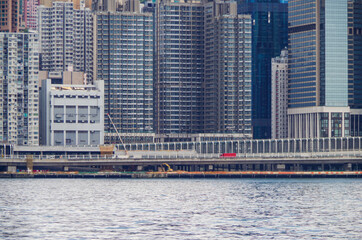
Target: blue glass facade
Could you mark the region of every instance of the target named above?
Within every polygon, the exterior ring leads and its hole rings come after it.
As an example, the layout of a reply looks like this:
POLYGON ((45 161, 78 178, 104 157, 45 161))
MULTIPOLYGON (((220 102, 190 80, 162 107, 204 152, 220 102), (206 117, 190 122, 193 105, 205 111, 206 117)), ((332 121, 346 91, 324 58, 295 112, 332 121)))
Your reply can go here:
POLYGON ((325 106, 335 107, 336 106, 348 106, 348 56, 347 19, 347 0, 340 0, 338 1, 325 1, 325 26, 324 30, 325 40, 325 45, 324 49, 325 53, 325 106))
POLYGON ((252 114, 253 134, 254 138, 271 138, 271 59, 279 55, 281 51, 288 45, 288 22, 287 1, 279 0, 238 0, 238 14, 251 14, 253 23, 252 30, 252 114))
POLYGON ((289 11, 289 97, 288 104, 289 108, 311 107, 316 106, 339 107, 348 107, 348 57, 347 20, 347 0, 333 1, 303 0, 291 0, 288 7, 289 11))
POLYGON ((329 1, 325 0, 290 0, 288 8, 289 57, 288 121, 290 128, 287 135, 293 138, 303 137, 307 138, 320 137, 341 137, 350 135, 350 117, 351 111, 348 105, 348 61, 349 57, 348 50, 348 17, 354 18, 348 15, 348 0, 329 1))
POLYGON ((319 86, 319 75, 317 72, 317 67, 319 67, 319 54, 317 54, 317 49, 319 45, 319 41, 317 39, 317 21, 319 21, 316 11, 316 0, 293 0, 289 2, 288 8, 289 14, 289 66, 289 97, 288 106, 289 108, 298 107, 308 107, 318 105, 317 94, 319 86))
POLYGON ((349 87, 349 104, 351 108, 355 108, 362 109, 362 1, 348 0, 348 40, 349 44, 348 55, 349 58, 348 63, 348 69, 349 77, 348 75, 349 87))

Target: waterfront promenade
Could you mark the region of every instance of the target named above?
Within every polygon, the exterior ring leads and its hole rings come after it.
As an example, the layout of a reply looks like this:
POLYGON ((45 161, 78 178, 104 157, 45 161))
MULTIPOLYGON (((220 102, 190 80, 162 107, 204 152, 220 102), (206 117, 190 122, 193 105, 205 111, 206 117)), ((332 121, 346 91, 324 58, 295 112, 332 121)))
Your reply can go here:
POLYGON ((362 167, 362 139, 358 136, 348 138, 295 139, 259 140, 239 140, 192 142, 162 143, 142 143, 118 145, 108 154, 102 153, 99 147, 47 147, 43 146, 37 147, 11 146, 11 152, 9 146, 0 160, 0 170, 5 171, 15 171, 29 168, 29 163, 32 169, 47 170, 100 170, 104 169, 118 171, 162 171, 162 164, 168 164, 174 171, 226 171, 230 172, 243 171, 360 171, 362 167), (224 157, 223 153, 233 153, 232 156, 224 157))

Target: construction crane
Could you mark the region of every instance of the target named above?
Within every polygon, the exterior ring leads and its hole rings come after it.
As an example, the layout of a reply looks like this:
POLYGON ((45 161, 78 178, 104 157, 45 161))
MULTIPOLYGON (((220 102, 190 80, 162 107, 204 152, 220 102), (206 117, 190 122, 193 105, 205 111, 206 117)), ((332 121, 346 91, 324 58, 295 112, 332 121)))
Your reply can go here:
POLYGON ((107 115, 116 132, 119 139, 121 143, 122 144, 127 157, 128 157, 128 153, 121 137, 116 127, 115 128, 115 124, 113 122, 111 117, 109 113, 107 113, 107 115))
POLYGON ((162 170, 168 172, 172 172, 173 170, 170 166, 170 165, 166 163, 162 163, 161 166, 162 170), (167 170, 163 167, 164 166, 168 167, 167 168, 167 170))

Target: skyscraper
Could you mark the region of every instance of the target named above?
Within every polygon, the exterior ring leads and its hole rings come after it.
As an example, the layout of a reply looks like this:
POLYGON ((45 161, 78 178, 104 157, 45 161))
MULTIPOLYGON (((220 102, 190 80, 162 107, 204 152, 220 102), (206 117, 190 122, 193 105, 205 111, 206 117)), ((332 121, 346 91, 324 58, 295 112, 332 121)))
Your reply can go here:
POLYGON ((288 133, 287 128, 287 117, 288 95, 288 52, 285 48, 278 57, 272 59, 272 98, 271 102, 272 106, 272 138, 287 138, 288 133))
POLYGON ((132 133, 131 135, 140 137, 148 135, 153 132, 153 22, 153 18, 151 13, 115 12, 100 12, 95 15, 95 41, 96 51, 95 69, 97 79, 104 80, 105 98, 104 106, 105 118, 105 142, 109 143, 120 142, 115 129, 122 135, 132 133), (108 113, 114 124, 114 127, 109 118, 108 113))
POLYGON ((351 136, 362 136, 362 0, 349 0, 348 3, 348 90, 349 104, 351 108, 351 136))
POLYGON ((0 124, 0 140, 8 143, 20 145, 30 145, 34 146, 39 144, 39 86, 38 82, 39 60, 39 40, 37 34, 17 33, 0 33, 0 124))
POLYGON ((204 119, 203 121, 205 133, 234 133, 243 134, 249 138, 252 136, 251 127, 251 39, 251 15, 237 15, 237 2, 212 1, 204 5, 205 9, 204 22, 205 33, 204 42, 205 46, 204 51, 205 56, 203 89, 204 93, 204 119))
POLYGON ((290 0, 288 8, 289 14, 288 24, 289 26, 289 74, 288 121, 289 137, 305 137, 309 138, 316 137, 341 137, 350 135, 350 109, 348 105, 348 11, 347 0, 329 1, 311 0, 290 0))
POLYGON ((187 139, 191 134, 208 133, 221 133, 236 134, 248 138, 252 137, 251 125, 251 15, 238 15, 235 1, 182 1, 164 0, 157 3, 156 10, 155 97, 155 123, 156 133, 163 135, 170 141, 174 139, 187 139))
POLYGON ((155 123, 156 133, 163 134, 184 134, 199 133, 203 131, 203 96, 202 85, 204 78, 204 7, 201 0, 182 1, 166 0, 161 0, 157 2, 156 11, 156 24, 155 81, 155 123))
POLYGON ((74 9, 72 2, 54 2, 52 7, 39 6, 38 11, 38 29, 41 41, 41 70, 48 71, 65 71, 70 70, 80 72, 85 72, 87 75, 87 79, 91 81, 93 80, 93 19, 92 12, 82 6, 80 10, 74 9))
POLYGON ((243 14, 252 14, 252 73, 252 114, 253 138, 271 138, 271 59, 279 55, 281 51, 288 45, 288 18, 287 1, 283 0, 238 0, 238 13, 243 14))

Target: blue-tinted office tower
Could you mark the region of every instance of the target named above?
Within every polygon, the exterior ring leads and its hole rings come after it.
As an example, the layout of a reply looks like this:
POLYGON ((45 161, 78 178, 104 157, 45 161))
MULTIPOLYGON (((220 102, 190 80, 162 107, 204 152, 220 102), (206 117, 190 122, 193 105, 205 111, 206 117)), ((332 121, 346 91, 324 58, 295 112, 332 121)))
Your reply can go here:
POLYGON ((288 29, 287 22, 288 18, 287 7, 287 1, 283 0, 238 0, 238 14, 252 14, 252 32, 252 116, 253 134, 254 138, 271 138, 271 59, 279 55, 281 51, 288 45, 288 29))
POLYGON ((349 0, 348 3, 348 84, 349 104, 351 108, 351 136, 362 136, 362 0, 349 0))
POLYGON ((342 137, 350 135, 350 110, 348 96, 348 27, 348 0, 336 0, 332 1, 322 0, 290 0, 288 8, 289 14, 288 18, 289 34, 289 75, 288 110, 288 136, 293 138, 342 137))

